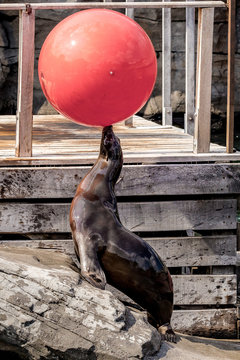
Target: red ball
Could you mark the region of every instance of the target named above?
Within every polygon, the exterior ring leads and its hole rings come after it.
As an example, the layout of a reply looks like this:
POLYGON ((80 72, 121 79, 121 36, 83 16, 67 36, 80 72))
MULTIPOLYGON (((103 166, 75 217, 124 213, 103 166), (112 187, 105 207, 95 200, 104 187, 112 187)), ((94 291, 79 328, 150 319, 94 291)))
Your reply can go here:
POLYGON ((153 89, 157 72, 157 64, 155 52, 152 43, 143 29, 134 21, 126 16, 114 11, 102 9, 93 9, 78 12, 64 19, 50 32, 43 45, 40 54, 38 68, 40 84, 47 99, 57 111, 73 121, 90 126, 106 126, 126 119, 138 111, 148 99, 153 89))

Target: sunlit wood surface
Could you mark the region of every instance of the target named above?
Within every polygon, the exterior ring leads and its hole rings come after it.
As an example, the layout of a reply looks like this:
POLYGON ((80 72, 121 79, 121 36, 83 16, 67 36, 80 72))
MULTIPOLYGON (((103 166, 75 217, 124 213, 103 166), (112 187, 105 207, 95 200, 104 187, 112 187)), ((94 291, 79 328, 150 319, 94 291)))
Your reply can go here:
MULTIPOLYGON (((15 157, 15 135, 16 121, 15 116, 0 116, 0 165, 9 165, 60 164, 90 164, 94 162, 98 155, 101 133, 101 129, 82 126, 74 123, 59 115, 45 116, 34 116, 33 137, 33 154, 32 158, 19 158, 15 157)), ((182 129, 172 126, 161 126, 145 119, 135 116, 133 123, 133 127, 126 127, 123 122, 113 126, 116 133, 120 138, 123 150, 125 163, 142 163, 208 161, 240 160, 240 153, 230 154, 226 154, 226 148, 216 144, 211 144, 210 153, 204 154, 193 154, 193 136, 184 133, 182 129)))

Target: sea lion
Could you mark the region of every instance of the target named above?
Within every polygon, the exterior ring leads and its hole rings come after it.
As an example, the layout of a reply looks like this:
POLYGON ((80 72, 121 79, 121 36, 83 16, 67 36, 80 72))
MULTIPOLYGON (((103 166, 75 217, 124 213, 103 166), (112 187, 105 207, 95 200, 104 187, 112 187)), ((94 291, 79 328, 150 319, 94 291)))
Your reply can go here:
POLYGON ((137 303, 147 310, 154 320, 159 331, 167 340, 176 341, 176 336, 171 327, 170 323, 173 307, 173 287, 170 273, 158 255, 147 242, 127 229, 122 225, 119 217, 114 187, 119 177, 122 167, 123 159, 120 141, 113 132, 112 126, 103 128, 99 156, 97 162, 79 184, 74 198, 71 205, 70 216, 70 223, 76 254, 80 258, 81 274, 89 283, 103 290, 107 282, 130 297, 137 303))

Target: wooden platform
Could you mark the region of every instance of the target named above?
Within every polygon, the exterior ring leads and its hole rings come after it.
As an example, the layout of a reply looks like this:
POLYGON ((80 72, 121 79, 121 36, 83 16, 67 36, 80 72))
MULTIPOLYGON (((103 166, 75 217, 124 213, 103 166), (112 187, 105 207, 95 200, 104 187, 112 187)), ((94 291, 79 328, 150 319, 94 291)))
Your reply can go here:
MULTIPOLYGON (((86 127, 74 123, 59 115, 46 116, 40 115, 34 116, 33 135, 33 154, 32 158, 21 158, 15 157, 15 136, 16 120, 15 116, 0 116, 0 166, 23 165, 40 165, 85 164, 92 164, 98 155, 101 133, 101 129, 86 127)), ((240 152, 232 154, 226 154, 226 148, 215 144, 211 144, 210 153, 198 154, 193 154, 193 136, 184 133, 182 129, 172 126, 161 126, 134 115, 133 127, 127 127, 122 123, 115 125, 114 129, 116 133, 120 138, 124 154, 124 163, 160 163, 183 162, 236 161, 240 161, 240 152)))

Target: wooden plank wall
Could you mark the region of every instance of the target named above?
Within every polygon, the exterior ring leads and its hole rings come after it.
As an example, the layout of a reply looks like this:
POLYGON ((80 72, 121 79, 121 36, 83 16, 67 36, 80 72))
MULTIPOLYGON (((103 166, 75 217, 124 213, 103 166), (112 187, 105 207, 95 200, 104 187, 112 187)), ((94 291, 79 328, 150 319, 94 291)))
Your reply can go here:
MULTIPOLYGON (((240 192, 240 164, 173 164, 171 165, 125 165, 119 182, 116 186, 116 193, 118 197, 119 211, 123 224, 146 239, 160 255, 170 269, 173 276, 175 292, 175 309, 173 320, 175 328, 186 333, 210 336, 236 337, 236 277, 235 273, 236 257, 236 228, 237 198, 240 192)), ((90 167, 42 167, 4 168, 0 169, 0 234, 1 244, 13 246, 26 246, 63 251, 73 256, 74 252, 68 221, 70 203, 78 184, 90 167)))

